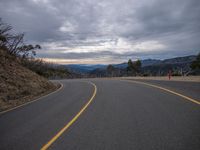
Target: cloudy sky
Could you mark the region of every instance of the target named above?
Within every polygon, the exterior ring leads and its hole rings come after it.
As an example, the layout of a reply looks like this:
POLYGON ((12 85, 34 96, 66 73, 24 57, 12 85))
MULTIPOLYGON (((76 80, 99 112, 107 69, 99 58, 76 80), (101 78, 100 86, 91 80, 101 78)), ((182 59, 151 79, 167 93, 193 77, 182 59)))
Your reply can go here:
POLYGON ((143 59, 150 58, 159 59, 196 54, 200 51, 200 0, 0 0, 0 16, 4 22, 11 24, 14 28, 16 32, 25 32, 25 38, 28 43, 36 43, 42 45, 42 50, 37 52, 37 57, 44 58, 49 61, 60 63, 97 64, 101 63, 105 64, 112 63, 118 63, 126 61, 130 58, 133 59, 143 59))

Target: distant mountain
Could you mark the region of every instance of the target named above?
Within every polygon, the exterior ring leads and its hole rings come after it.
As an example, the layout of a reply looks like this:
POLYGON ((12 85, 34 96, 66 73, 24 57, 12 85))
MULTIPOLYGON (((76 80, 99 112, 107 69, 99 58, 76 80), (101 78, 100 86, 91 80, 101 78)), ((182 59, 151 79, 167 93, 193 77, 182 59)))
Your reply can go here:
POLYGON ((179 57, 168 59, 164 59, 166 60, 160 61, 164 64, 176 64, 183 63, 181 64, 185 63, 189 63, 195 60, 197 56, 193 55, 190 56, 180 57, 179 57))
MULTIPOLYGON (((142 71, 144 74, 155 75, 166 75, 169 70, 173 70, 177 72, 177 74, 181 72, 182 73, 186 73, 190 71, 190 63, 196 59, 196 56, 192 55, 191 56, 179 57, 168 59, 163 60, 155 59, 149 59, 141 60, 142 66, 142 71)), ((72 64, 68 65, 65 65, 65 67, 74 72, 84 74, 88 74, 94 76, 108 76, 108 72, 106 70, 108 65, 99 64, 95 65, 81 64, 72 64)), ((122 76, 126 74, 127 63, 125 61, 124 63, 119 64, 115 64, 111 65, 115 68, 115 74, 122 76)))
POLYGON ((144 59, 146 60, 141 60, 142 66, 143 67, 152 65, 161 63, 163 61, 156 59, 144 59))
POLYGON ((179 57, 168 59, 167 59, 160 61, 153 63, 155 64, 143 66, 142 69, 143 74, 151 75, 155 76, 156 75, 166 75, 170 69, 171 70, 172 70, 174 75, 181 75, 191 73, 191 70, 190 65, 196 58, 197 57, 193 55, 191 56, 179 57))
POLYGON ((106 65, 99 64, 95 65, 83 64, 70 64, 68 65, 64 65, 65 67, 74 72, 78 73, 82 73, 82 74, 91 72, 91 71, 96 69, 99 68, 105 68, 108 66, 106 65))
MULTIPOLYGON (((102 71, 106 69, 107 67, 107 65, 101 64, 89 65, 91 64, 70 64, 68 65, 64 65, 65 67, 74 72, 79 73, 83 73, 81 74, 88 73, 95 71, 102 71)), ((127 63, 123 63, 119 64, 113 64, 114 67, 122 69, 127 67, 127 63)))
POLYGON ((141 60, 142 64, 142 67, 150 66, 154 65, 169 64, 181 64, 190 63, 196 59, 196 56, 194 55, 190 55, 192 56, 178 57, 172 58, 163 60, 155 59, 149 59, 141 60))
POLYGON ((114 67, 122 69, 127 67, 129 65, 125 62, 120 64, 115 64, 113 65, 114 67))

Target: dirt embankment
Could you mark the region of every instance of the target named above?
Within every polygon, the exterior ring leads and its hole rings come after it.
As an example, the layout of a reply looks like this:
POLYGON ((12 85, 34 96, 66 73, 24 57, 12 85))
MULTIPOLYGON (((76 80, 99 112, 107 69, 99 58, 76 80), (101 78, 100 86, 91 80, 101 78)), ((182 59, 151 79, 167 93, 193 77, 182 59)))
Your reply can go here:
POLYGON ((46 79, 27 69, 20 65, 19 61, 18 59, 8 54, 7 51, 0 49, 0 111, 3 111, 8 109, 19 105, 32 100, 37 97, 46 94, 55 90, 56 90, 57 86, 56 86, 52 83, 46 79))

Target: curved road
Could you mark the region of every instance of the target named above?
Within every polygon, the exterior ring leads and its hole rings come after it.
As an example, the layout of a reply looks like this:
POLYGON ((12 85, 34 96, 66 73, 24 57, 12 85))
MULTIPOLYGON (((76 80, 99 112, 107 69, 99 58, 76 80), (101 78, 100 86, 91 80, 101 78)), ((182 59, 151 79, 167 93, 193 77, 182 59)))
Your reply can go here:
MULTIPOLYGON (((49 144, 47 149, 58 150, 130 150, 200 150, 200 105, 166 91, 143 84, 127 82, 118 80, 100 79, 93 79, 91 80, 64 80, 58 81, 63 84, 63 88, 56 92, 40 99, 32 103, 0 115, 0 150, 27 150, 46 149, 45 145, 49 144), (95 93, 95 84, 97 88, 95 93), (60 131, 61 134, 57 135, 60 131), (67 129, 63 129, 67 126, 67 129)), ((194 96, 198 97, 200 92, 194 96)))

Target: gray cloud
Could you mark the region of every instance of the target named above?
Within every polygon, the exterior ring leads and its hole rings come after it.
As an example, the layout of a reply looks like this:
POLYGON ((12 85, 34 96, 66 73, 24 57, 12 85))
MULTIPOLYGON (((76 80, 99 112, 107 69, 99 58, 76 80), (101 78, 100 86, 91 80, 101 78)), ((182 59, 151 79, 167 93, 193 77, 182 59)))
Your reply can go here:
POLYGON ((27 0, 0 0, 0 13, 3 20, 12 25, 16 31, 25 32, 26 34, 27 41, 39 43, 43 46, 43 50, 38 52, 39 57, 59 58, 70 59, 81 59, 94 58, 109 58, 114 60, 119 59, 123 61, 131 57, 134 58, 146 58, 150 57, 155 58, 163 58, 194 54, 198 53, 200 50, 200 0, 145 0, 86 0, 27 0), (145 43, 153 43, 152 45, 145 43))

